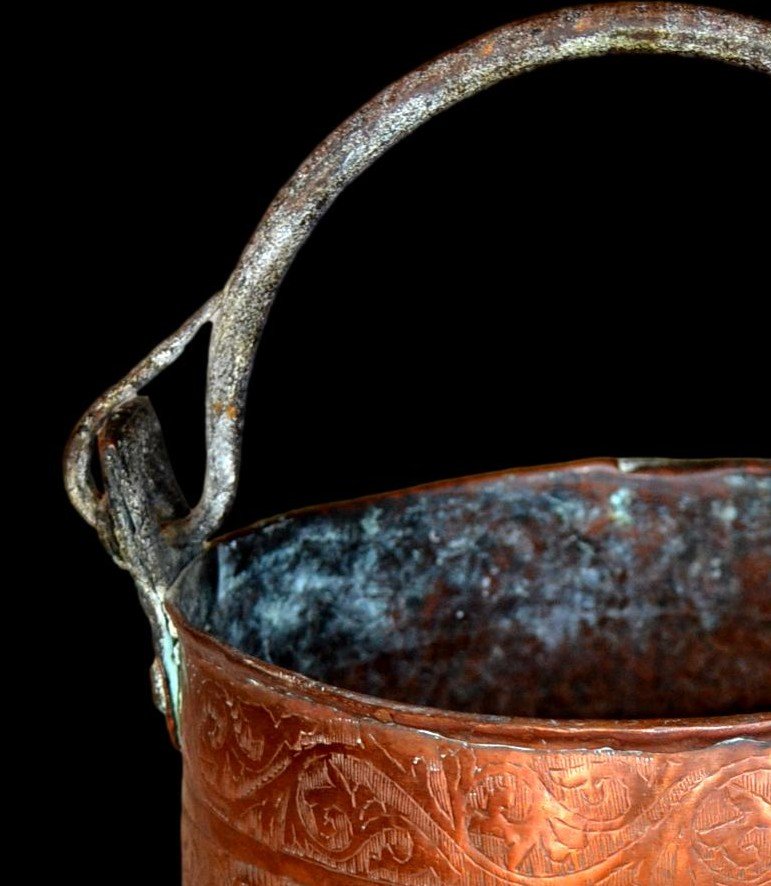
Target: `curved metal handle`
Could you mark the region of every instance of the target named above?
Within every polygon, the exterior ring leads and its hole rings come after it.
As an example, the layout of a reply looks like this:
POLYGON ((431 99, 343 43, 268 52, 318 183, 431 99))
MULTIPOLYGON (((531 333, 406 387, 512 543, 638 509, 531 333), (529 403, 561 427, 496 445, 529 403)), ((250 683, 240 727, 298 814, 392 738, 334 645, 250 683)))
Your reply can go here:
POLYGON ((87 465, 94 434, 104 418, 175 359, 204 322, 213 322, 207 413, 207 473, 201 500, 180 522, 188 539, 203 540, 217 530, 235 496, 245 398, 254 354, 276 292, 291 262, 321 216, 344 188, 390 147, 440 111, 506 78, 557 61, 621 52, 665 53, 717 59, 771 73, 771 25, 723 11, 666 3, 626 3, 563 10, 505 26, 478 38, 420 68, 384 90, 341 125, 307 159, 273 201, 248 244, 223 293, 214 296, 196 315, 148 356, 125 379, 100 398, 83 417, 69 445, 66 460, 67 481, 72 501, 87 521, 94 523, 98 496, 87 465))
MULTIPOLYGON (((222 293, 217 294, 191 319, 90 407, 73 433, 65 457, 66 482, 71 499, 85 519, 95 525, 111 521, 113 529, 103 530, 122 562, 156 587, 159 595, 183 558, 215 532, 235 497, 246 394, 254 354, 277 290, 291 262, 321 216, 346 186, 395 143, 441 111, 502 80, 553 62, 616 53, 660 53, 714 59, 771 73, 771 24, 732 13, 672 3, 622 3, 566 9, 501 27, 435 59, 387 88, 345 121, 304 162, 270 205, 222 293), (115 541, 115 518, 107 512, 116 506, 98 492, 89 468, 94 438, 120 408, 136 401, 137 391, 174 360, 205 322, 212 322, 207 399, 207 469, 202 498, 191 510, 181 506, 169 475, 162 478, 163 495, 139 487, 154 478, 139 477, 135 466, 133 482, 115 480, 130 490, 124 507, 140 511, 144 525, 147 510, 154 505, 159 543, 177 551, 188 551, 159 566, 163 553, 152 563, 137 547, 127 548, 126 532, 115 541), (133 560, 144 557, 142 570, 133 560)), ((149 438, 160 439, 151 419, 147 419, 143 438, 146 452, 149 438)))

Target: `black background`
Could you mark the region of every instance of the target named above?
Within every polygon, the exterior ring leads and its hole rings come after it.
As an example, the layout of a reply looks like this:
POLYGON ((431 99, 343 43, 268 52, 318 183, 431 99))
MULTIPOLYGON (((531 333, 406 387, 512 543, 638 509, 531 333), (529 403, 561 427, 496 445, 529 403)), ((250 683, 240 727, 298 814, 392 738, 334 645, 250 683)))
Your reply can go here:
MULTIPOLYGON (((767 433, 769 332, 758 311, 769 296, 769 78, 716 64, 664 58, 618 58, 561 65, 506 83, 441 116, 402 143, 355 183, 330 210, 288 275, 255 361, 239 501, 226 529, 292 507, 467 473, 596 455, 771 456, 767 433)), ((55 385, 46 412, 44 479, 57 567, 45 620, 52 629, 46 702, 61 714, 50 749, 66 870, 77 871, 80 882, 104 882, 98 862, 113 862, 127 882, 177 883, 180 762, 150 701, 147 675, 151 654, 148 630, 128 576, 116 569, 64 498, 59 464, 66 435, 84 408, 222 285, 270 198, 317 143, 374 93, 425 60, 503 22, 561 4, 516 2, 431 13, 395 3, 358 10, 283 7, 229 14, 219 7, 162 22, 131 7, 103 22, 67 12, 66 39, 53 57, 42 136, 51 148, 41 213, 66 239, 53 282, 46 368, 55 385), (83 802, 88 814, 67 819, 67 797, 83 802)), ((200 340, 150 389, 184 487, 194 500, 202 478, 205 341, 200 340)), ((729 7, 763 16, 767 3, 731 3, 729 7)))

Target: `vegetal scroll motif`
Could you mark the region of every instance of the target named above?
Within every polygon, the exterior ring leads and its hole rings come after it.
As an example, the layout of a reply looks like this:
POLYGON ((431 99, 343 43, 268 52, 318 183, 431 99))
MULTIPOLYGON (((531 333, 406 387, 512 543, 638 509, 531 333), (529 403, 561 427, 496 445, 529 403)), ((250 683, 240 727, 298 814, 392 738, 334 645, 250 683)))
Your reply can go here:
POLYGON ((580 751, 517 748, 446 739, 366 718, 356 719, 304 700, 286 697, 256 682, 229 689, 207 672, 207 664, 188 666, 184 726, 186 765, 186 830, 197 835, 185 851, 189 868, 219 869, 217 884, 281 886, 370 882, 413 886, 600 883, 609 886, 632 884, 767 884, 771 861, 771 749, 768 743, 746 740, 727 742, 698 752, 636 753, 603 749, 580 751), (229 853, 217 855, 224 839, 229 853), (204 864, 196 857, 208 853, 204 864))
POLYGON ((764 768, 753 769, 728 778, 702 798, 696 809, 693 821, 695 851, 705 867, 715 875, 715 882, 771 882, 771 764, 764 768))

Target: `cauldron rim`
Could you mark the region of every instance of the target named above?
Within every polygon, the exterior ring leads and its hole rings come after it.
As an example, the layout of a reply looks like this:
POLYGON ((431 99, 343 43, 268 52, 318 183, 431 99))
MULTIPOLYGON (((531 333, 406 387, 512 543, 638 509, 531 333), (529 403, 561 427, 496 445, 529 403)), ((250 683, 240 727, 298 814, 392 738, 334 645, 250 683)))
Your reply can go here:
POLYGON ((200 555, 182 571, 165 603, 184 645, 194 646, 196 654, 213 662, 229 683, 246 684, 258 682, 281 694, 302 698, 356 718, 376 720, 438 736, 529 748, 605 747, 611 750, 639 751, 694 750, 737 739, 767 739, 771 733, 771 711, 703 717, 594 719, 521 717, 467 712, 398 701, 343 688, 272 663, 245 652, 192 625, 176 605, 177 591, 187 570, 221 544, 256 532, 270 524, 297 516, 352 507, 409 494, 507 477, 514 474, 603 469, 623 475, 640 472, 677 475, 737 469, 771 473, 771 459, 755 458, 671 459, 624 458, 602 457, 498 470, 442 479, 358 497, 305 506, 268 517, 210 540, 200 555))
POLYGON ((737 469, 771 473, 771 459, 754 457, 677 458, 600 456, 542 464, 519 466, 442 478, 403 487, 393 488, 358 496, 305 505, 259 519, 245 526, 226 532, 207 541, 195 560, 206 557, 213 548, 243 536, 249 535, 267 526, 287 519, 330 510, 339 510, 416 493, 434 491, 453 486, 471 485, 479 481, 491 481, 517 475, 559 472, 567 470, 587 472, 603 468, 622 477, 630 474, 650 473, 664 475, 696 474, 737 469))

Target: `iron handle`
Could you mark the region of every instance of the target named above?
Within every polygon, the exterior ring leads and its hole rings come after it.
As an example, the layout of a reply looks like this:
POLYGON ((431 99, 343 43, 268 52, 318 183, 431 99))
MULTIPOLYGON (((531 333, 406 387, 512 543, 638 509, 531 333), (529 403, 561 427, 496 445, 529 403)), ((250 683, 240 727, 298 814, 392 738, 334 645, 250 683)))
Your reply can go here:
MULTIPOLYGON (((436 114, 500 81, 550 63, 615 53, 657 53, 717 59, 771 74, 771 24, 724 11, 670 3, 620 3, 566 9, 507 25, 481 36, 415 70, 387 88, 347 119, 307 158, 269 206, 224 289, 89 408, 74 431, 64 456, 67 492, 84 519, 98 527, 117 560, 132 571, 144 600, 151 603, 157 649, 170 647, 162 599, 180 567, 217 531, 236 493, 247 387, 255 351, 279 286, 294 257, 322 215, 343 189, 389 148, 436 114), (157 476, 148 475, 147 447, 162 447, 162 436, 147 401, 136 396, 142 387, 176 359, 203 324, 213 324, 208 367, 206 420, 207 462, 202 498, 192 509, 184 505, 162 456, 151 461, 157 476), (93 444, 100 436, 106 492, 100 493, 90 471, 93 444), (146 527, 143 535, 131 534, 130 525, 146 527)), ((172 657, 164 656, 166 706, 169 711, 172 657)))

